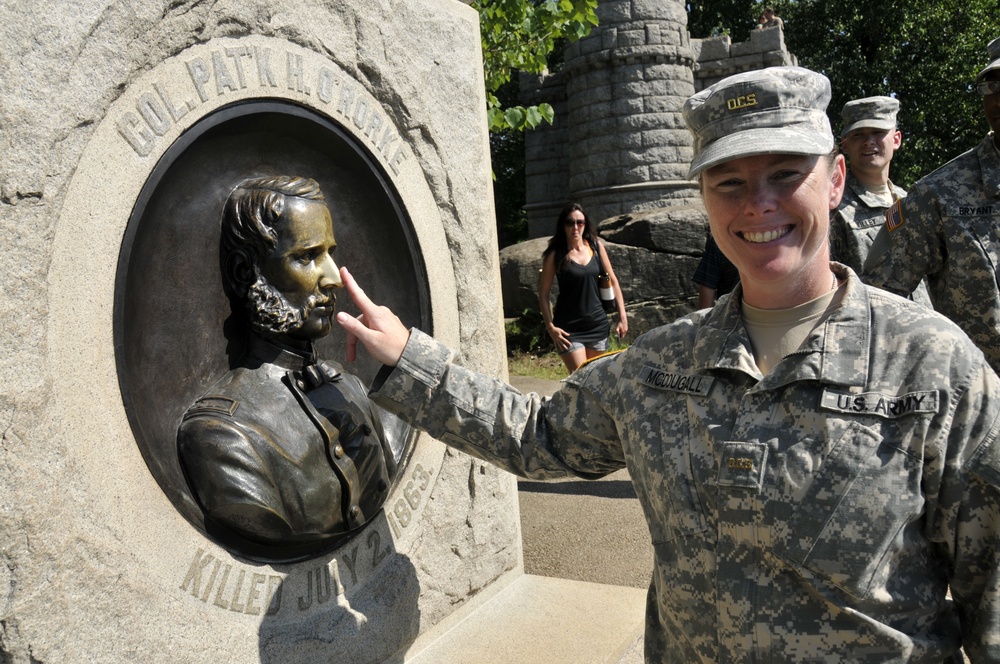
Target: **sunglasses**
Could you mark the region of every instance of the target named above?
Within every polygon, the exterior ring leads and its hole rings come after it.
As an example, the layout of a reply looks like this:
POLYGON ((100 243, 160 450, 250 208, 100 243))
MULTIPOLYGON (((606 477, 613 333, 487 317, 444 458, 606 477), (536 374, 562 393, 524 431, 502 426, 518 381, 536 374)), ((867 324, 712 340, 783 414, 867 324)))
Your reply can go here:
POLYGON ((564 222, 564 225, 568 227, 575 226, 584 226, 586 222, 583 220, 573 220, 571 219, 564 222))
POLYGON ((980 95, 985 96, 993 94, 1000 93, 1000 79, 996 79, 992 80, 981 81, 976 87, 976 88, 980 95))

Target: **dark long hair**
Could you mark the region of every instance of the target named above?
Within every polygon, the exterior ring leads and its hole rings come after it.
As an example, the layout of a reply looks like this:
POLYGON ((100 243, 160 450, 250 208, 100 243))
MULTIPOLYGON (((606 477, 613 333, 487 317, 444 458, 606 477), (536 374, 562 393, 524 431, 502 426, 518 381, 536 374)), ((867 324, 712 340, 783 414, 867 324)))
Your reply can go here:
POLYGON ((543 261, 549 254, 554 253, 556 268, 557 273, 563 269, 568 255, 568 247, 565 230, 565 225, 574 211, 578 211, 582 213, 585 221, 583 237, 591 246, 596 255, 599 251, 597 245, 597 233, 588 215, 581 205, 577 203, 570 203, 560 213, 557 220, 555 231, 543 253, 543 261))

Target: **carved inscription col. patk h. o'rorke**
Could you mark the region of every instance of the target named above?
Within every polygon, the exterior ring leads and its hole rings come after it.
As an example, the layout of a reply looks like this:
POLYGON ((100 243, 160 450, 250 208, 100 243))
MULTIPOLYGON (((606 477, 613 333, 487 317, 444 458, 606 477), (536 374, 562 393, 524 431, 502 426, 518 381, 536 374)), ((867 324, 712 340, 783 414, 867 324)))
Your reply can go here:
POLYGON ((151 153, 157 141, 188 114, 214 98, 232 97, 236 100, 249 90, 265 95, 271 90, 283 87, 291 92, 312 99, 315 105, 352 123, 384 159, 392 173, 398 174, 399 166, 406 153, 401 138, 374 103, 363 93, 357 83, 326 66, 309 66, 302 54, 289 50, 283 54, 266 47, 247 45, 213 49, 210 56, 196 56, 185 63, 191 86, 185 90, 168 89, 159 82, 152 83, 151 88, 139 95, 134 112, 125 112, 116 124, 118 132, 139 156, 144 157, 151 153))

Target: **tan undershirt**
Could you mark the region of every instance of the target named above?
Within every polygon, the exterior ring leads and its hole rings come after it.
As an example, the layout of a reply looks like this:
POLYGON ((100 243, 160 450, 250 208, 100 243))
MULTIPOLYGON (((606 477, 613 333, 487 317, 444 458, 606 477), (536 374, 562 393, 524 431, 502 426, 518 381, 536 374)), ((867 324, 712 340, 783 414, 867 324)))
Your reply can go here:
POLYGON ((868 187, 867 185, 863 185, 867 191, 877 197, 880 206, 888 208, 894 203, 894 198, 891 190, 887 184, 884 184, 877 187, 868 187))
POLYGON ((741 314, 751 342, 756 363, 762 374, 766 375, 781 359, 797 349, 812 331, 827 318, 834 307, 834 299, 840 289, 836 288, 816 299, 794 307, 785 309, 758 309, 741 301, 741 314))

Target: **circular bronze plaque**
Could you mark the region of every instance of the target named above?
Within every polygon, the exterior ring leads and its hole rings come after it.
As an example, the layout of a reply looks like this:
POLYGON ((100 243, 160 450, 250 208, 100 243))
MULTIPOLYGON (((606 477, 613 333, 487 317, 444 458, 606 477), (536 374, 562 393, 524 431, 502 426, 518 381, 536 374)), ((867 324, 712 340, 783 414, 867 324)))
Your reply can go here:
MULTIPOLYGON (((166 151, 147 181, 135 205, 121 247, 115 292, 114 335, 118 377, 130 425, 150 472, 179 511, 200 530, 232 550, 250 558, 285 561, 309 557, 335 547, 354 534, 319 546, 266 547, 218 532, 207 523, 186 482, 177 456, 176 431, 185 410, 234 365, 246 346, 242 312, 232 312, 222 285, 219 263, 219 235, 223 205, 236 183, 250 177, 285 175, 313 178, 320 184, 334 220, 338 264, 348 267, 374 300, 389 305, 406 324, 432 331, 426 271, 409 219, 388 177, 355 138, 328 117, 285 101, 254 101, 225 107, 197 122, 166 151)), ((333 332, 317 344, 319 357, 339 362, 368 385, 380 366, 366 356, 351 366, 344 361, 344 333, 335 324, 333 332)), ((414 444, 415 432, 383 412, 387 436, 401 474, 414 444)), ((339 291, 338 309, 357 314, 345 292, 339 291)))

